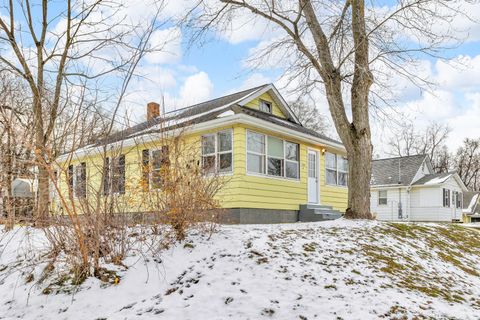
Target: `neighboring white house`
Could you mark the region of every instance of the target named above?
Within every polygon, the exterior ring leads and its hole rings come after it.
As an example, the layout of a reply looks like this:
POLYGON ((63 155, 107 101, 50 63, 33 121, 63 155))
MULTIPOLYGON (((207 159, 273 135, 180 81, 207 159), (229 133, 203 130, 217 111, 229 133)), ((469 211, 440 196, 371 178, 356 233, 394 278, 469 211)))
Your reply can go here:
POLYGON ((476 223, 480 223, 480 192, 472 191, 473 192, 468 192, 464 193, 464 206, 463 213, 465 216, 465 221, 468 222, 476 223))
POLYGON ((469 191, 456 172, 434 174, 429 157, 425 155, 415 155, 411 156, 374 160, 372 164, 371 191, 371 210, 379 220, 400 221, 435 221, 440 222, 463 221, 463 194, 469 191))

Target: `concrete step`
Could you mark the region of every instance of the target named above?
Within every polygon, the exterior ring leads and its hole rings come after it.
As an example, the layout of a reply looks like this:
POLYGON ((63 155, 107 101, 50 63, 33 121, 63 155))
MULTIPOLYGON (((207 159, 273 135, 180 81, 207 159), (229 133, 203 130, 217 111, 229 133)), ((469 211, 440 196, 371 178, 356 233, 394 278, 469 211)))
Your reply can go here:
POLYGON ((302 204, 304 205, 300 205, 300 210, 311 209, 318 209, 331 210, 333 209, 332 206, 323 205, 315 204, 302 204))
POLYGON ((331 206, 317 205, 301 205, 299 213, 299 221, 306 222, 322 221, 338 219, 343 215, 337 210, 334 210, 331 206))

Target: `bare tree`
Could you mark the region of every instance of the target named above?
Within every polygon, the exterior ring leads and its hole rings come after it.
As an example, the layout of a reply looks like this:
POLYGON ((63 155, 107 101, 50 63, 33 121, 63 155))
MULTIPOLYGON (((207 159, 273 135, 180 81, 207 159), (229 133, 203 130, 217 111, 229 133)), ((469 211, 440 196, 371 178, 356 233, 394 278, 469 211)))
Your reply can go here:
POLYGON ((455 168, 466 186, 473 190, 480 191, 480 139, 471 139, 467 138, 464 141, 462 146, 457 150, 454 161, 455 163, 455 168))
MULTIPOLYGON (((32 109, 34 115, 35 153, 38 164, 44 164, 38 167, 38 190, 36 215, 40 226, 47 219, 49 202, 49 167, 51 162, 49 149, 59 111, 65 99, 65 87, 85 80, 92 80, 129 67, 137 57, 133 54, 138 46, 137 35, 142 34, 141 30, 143 21, 136 24, 130 22, 121 12, 123 6, 121 2, 99 0, 87 2, 80 0, 70 0, 60 3, 42 0, 40 5, 27 0, 9 1, 5 6, 6 16, 0 14, 0 48, 8 50, 8 54, 0 55, 1 66, 20 76, 28 85, 33 100, 32 109)), ((158 15, 152 18, 157 19, 158 15)))
POLYGON ((299 99, 299 100, 289 103, 289 105, 294 113, 296 114, 299 120, 305 127, 320 133, 325 134, 330 130, 329 125, 325 117, 317 108, 314 104, 310 104, 306 102, 299 99))
MULTIPOLYGON (((281 35, 259 52, 256 58, 258 65, 269 62, 275 54, 282 56, 276 62, 287 61, 287 73, 292 79, 301 79, 303 92, 320 87, 324 90, 335 127, 347 151, 349 160, 349 189, 347 217, 358 218, 374 218, 370 212, 370 184, 372 151, 370 122, 371 88, 374 81, 372 70, 379 76, 393 69, 398 74, 419 84, 419 77, 405 67, 405 62, 415 60, 415 53, 438 54, 435 49, 443 45, 449 35, 437 34, 432 27, 440 21, 448 23, 455 14, 460 14, 449 1, 427 0, 398 1, 387 10, 382 11, 375 3, 358 0, 330 1, 299 0, 295 1, 275 1, 221 0, 218 5, 202 0, 199 10, 192 10, 191 24, 195 29, 195 39, 213 28, 228 32, 231 21, 241 14, 266 21, 272 28, 280 31, 281 35), (405 35, 410 38, 419 41, 405 41, 405 35)), ((378 99, 382 101, 382 94, 377 94, 378 99)), ((375 83, 378 87, 383 83, 375 83)))
POLYGON ((393 137, 389 140, 388 145, 389 149, 387 153, 393 156, 407 156, 419 154, 425 154, 429 156, 431 160, 434 172, 447 172, 451 167, 451 156, 446 145, 446 141, 451 130, 447 124, 441 124, 436 122, 432 122, 423 130, 417 130, 413 124, 406 124, 399 130, 393 133, 393 137))
POLYGON ((33 162, 32 144, 33 140, 33 135, 30 129, 33 118, 29 108, 31 101, 28 96, 28 92, 21 82, 17 80, 4 71, 0 73, 0 197, 3 197, 3 209, 7 216, 7 228, 12 228, 15 220, 15 214, 14 201, 12 191, 12 184, 14 179, 20 177, 32 178, 32 172, 28 170, 31 166, 33 162))

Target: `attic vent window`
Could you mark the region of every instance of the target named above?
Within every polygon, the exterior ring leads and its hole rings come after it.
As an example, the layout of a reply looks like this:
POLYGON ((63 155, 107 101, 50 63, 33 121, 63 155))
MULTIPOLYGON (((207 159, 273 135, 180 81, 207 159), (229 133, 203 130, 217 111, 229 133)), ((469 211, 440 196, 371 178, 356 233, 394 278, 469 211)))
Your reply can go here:
POLYGON ((268 113, 272 113, 272 104, 269 102, 262 100, 260 100, 260 106, 259 110, 268 113))

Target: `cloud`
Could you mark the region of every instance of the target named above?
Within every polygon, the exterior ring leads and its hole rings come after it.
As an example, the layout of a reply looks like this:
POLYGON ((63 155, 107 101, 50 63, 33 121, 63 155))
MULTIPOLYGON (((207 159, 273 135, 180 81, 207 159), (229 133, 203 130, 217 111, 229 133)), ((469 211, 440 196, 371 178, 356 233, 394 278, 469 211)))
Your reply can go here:
POLYGON ((180 100, 178 104, 177 102, 177 107, 184 107, 193 104, 208 100, 211 96, 213 92, 214 86, 206 72, 201 71, 186 78, 186 79, 180 90, 180 100))
POLYGON ((182 46, 181 48, 182 34, 180 28, 177 27, 167 28, 168 29, 157 30, 152 33, 150 41, 150 49, 155 51, 147 54, 145 58, 149 63, 158 64, 171 64, 180 61, 182 54, 182 46))

